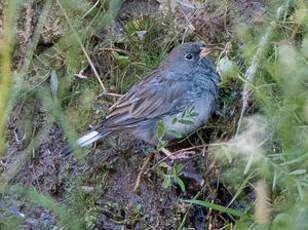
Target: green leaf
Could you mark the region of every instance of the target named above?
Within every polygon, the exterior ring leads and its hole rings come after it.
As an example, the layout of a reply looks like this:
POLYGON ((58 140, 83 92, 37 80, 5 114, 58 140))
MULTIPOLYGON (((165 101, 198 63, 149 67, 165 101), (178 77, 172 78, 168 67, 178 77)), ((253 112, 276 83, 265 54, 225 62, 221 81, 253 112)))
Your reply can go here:
POLYGON ((171 177, 169 175, 165 175, 164 178, 163 185, 162 183, 163 188, 166 188, 164 189, 168 188, 171 184, 171 177))
POLYGON ((234 226, 234 230, 245 230, 249 229, 249 223, 245 222, 237 221, 239 222, 236 222, 234 226))
POLYGON ((176 177, 178 176, 174 177, 176 181, 179 185, 182 191, 185 192, 185 185, 183 181, 178 177, 176 177))
POLYGON ((175 165, 174 167, 176 174, 177 176, 183 168, 184 167, 183 164, 177 164, 179 165, 175 165))
POLYGON ((133 33, 137 31, 136 27, 134 23, 134 21, 131 21, 127 23, 127 29, 129 33, 133 33))
POLYGON ((187 105, 181 114, 181 118, 184 118, 186 115, 188 109, 187 105))
POLYGON ((157 174, 162 175, 164 175, 164 172, 163 171, 159 166, 156 171, 157 171, 157 174))
POLYGON ((192 106, 189 111, 189 113, 190 115, 193 111, 194 113, 195 107, 196 106, 192 106))
POLYGON ((167 141, 163 140, 159 140, 159 142, 157 146, 157 151, 161 151, 163 147, 164 148, 167 144, 167 141))
POLYGON ((167 145, 167 141, 163 140, 160 140, 160 143, 162 147, 165 147, 167 145))
POLYGON ((129 58, 128 56, 124 56, 119 54, 116 52, 112 51, 112 54, 116 60, 123 64, 127 63, 129 62, 129 58))
POLYGON ((173 119, 171 123, 173 126, 177 121, 177 117, 173 118, 173 119))
POLYGON ((134 210, 133 208, 134 213, 140 213, 142 207, 141 204, 137 204, 134 208, 134 210))
POLYGON ((192 125, 195 123, 193 121, 182 119, 181 120, 180 118, 179 123, 186 125, 192 125))
POLYGON ((162 121, 158 121, 157 124, 157 137, 160 139, 162 139, 164 135, 165 131, 164 123, 162 121))
POLYGON ((168 130, 167 133, 172 136, 176 138, 182 138, 182 137, 181 133, 180 133, 175 130, 168 130))
POLYGON ((297 169, 299 170, 295 170, 289 173, 289 175, 299 175, 306 174, 307 170, 305 169, 297 169))
POLYGON ((169 165, 165 162, 161 162, 159 165, 159 167, 169 168, 169 165))
POLYGON ((292 223, 293 216, 292 218, 289 214, 285 213, 281 213, 279 214, 274 218, 273 223, 273 229, 288 229, 290 223, 292 223))
POLYGON ((200 114, 196 112, 192 112, 190 115, 190 117, 196 117, 200 114))
POLYGON ((219 205, 210 203, 205 201, 197 200, 180 200, 183 202, 195 204, 200 205, 207 208, 211 208, 218 211, 228 213, 228 214, 237 216, 242 217, 248 219, 249 219, 249 217, 246 213, 233 209, 224 207, 224 206, 219 205))
POLYGON ((148 151, 151 153, 155 153, 156 151, 157 150, 153 148, 149 148, 148 151))

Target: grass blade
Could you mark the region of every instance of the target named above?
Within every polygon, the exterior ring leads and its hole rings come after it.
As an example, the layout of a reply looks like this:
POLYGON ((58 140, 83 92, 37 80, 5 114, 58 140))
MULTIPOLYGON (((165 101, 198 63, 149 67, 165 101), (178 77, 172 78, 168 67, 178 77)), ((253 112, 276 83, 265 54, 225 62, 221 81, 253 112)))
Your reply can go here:
POLYGON ((183 202, 195 204, 200 205, 207 208, 211 208, 218 211, 227 213, 231 215, 242 217, 246 219, 249 219, 249 216, 245 213, 234 209, 228 208, 225 207, 217 204, 213 204, 205 201, 197 200, 180 200, 183 202))

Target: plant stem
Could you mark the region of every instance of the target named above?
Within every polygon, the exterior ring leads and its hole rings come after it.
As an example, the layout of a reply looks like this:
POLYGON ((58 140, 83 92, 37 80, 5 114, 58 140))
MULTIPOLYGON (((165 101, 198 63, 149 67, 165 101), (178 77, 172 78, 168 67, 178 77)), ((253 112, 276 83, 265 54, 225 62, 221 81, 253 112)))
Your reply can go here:
POLYGON ((4 143, 5 137, 4 139, 5 134, 4 129, 6 121, 7 115, 6 117, 6 112, 8 103, 7 98, 8 100, 8 94, 12 79, 11 61, 13 41, 13 35, 15 19, 16 0, 8 0, 5 10, 4 8, 3 37, 1 43, 1 52, 0 75, 1 73, 0 80, 0 157, 2 156, 4 143))
POLYGON ((236 132, 235 136, 237 136, 239 132, 241 125, 242 119, 248 104, 249 95, 251 92, 251 88, 250 90, 249 84, 251 84, 260 65, 262 55, 264 51, 268 45, 271 37, 277 26, 277 22, 276 21, 280 19, 288 9, 288 7, 286 7, 280 6, 277 10, 275 20, 271 22, 264 36, 262 36, 259 42, 258 48, 254 56, 252 57, 250 67, 246 70, 245 75, 245 79, 247 80, 244 84, 242 94, 242 105, 240 117, 238 123, 236 132))

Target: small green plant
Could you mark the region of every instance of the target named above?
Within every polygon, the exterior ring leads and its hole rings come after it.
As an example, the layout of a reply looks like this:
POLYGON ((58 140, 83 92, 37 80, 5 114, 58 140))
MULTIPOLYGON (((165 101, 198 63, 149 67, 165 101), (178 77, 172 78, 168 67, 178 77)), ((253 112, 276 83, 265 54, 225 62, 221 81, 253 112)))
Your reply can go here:
POLYGON ((142 206, 141 204, 137 204, 133 209, 134 213, 137 214, 141 212, 142 206))
POLYGON ((193 119, 194 118, 199 115, 197 114, 199 113, 195 112, 195 106, 189 107, 190 106, 186 106, 183 111, 184 112, 179 113, 178 116, 173 119, 172 122, 173 125, 178 122, 179 123, 186 125, 192 125, 194 124, 193 119))
POLYGON ((94 225, 95 221, 96 221, 97 217, 92 215, 87 215, 84 217, 84 221, 86 225, 87 229, 94 225))
MULTIPOLYGON (((169 165, 164 162, 162 162, 157 169, 158 174, 163 176, 164 177, 163 184, 163 188, 167 188, 172 185, 172 179, 174 179, 180 187, 183 192, 185 192, 185 187, 184 182, 180 179, 179 175, 182 169, 183 169, 183 165, 181 164, 176 165, 171 168, 169 165), (170 173, 164 173, 163 167, 164 168, 170 171, 168 172, 170 173)), ((167 141, 163 139, 166 133, 171 136, 173 136, 176 138, 181 138, 182 134, 178 132, 174 129, 166 130, 165 126, 163 122, 164 121, 160 121, 158 122, 157 123, 157 135, 158 143, 156 147, 156 149, 150 149, 151 152, 158 152, 168 145, 168 141, 167 141)), ((192 125, 194 124, 193 120, 198 114, 199 113, 195 112, 195 108, 193 105, 192 107, 186 106, 182 112, 180 113, 173 119, 171 124, 174 125, 178 123, 185 125, 192 125)))
POLYGON ((162 185, 165 189, 172 185, 172 180, 176 180, 175 181, 180 187, 183 192, 185 192, 185 185, 181 178, 179 176, 184 166, 182 164, 178 164, 174 166, 171 168, 167 163, 163 162, 162 162, 157 169, 157 173, 162 176, 163 176, 163 183, 162 185), (163 169, 169 170, 169 173, 165 173, 164 171, 166 171, 163 169))
MULTIPOLYGON (((177 131, 173 129, 166 130, 165 126, 163 122, 164 121, 161 121, 157 122, 157 131, 156 136, 157 134, 158 143, 155 150, 154 149, 150 149, 151 152, 158 152, 168 145, 167 141, 163 139, 166 133, 171 136, 175 137, 176 138, 182 138, 182 134, 177 131)), ((186 106, 182 112, 180 113, 172 120, 171 125, 176 125, 174 124, 179 123, 185 125, 193 125, 194 123, 193 119, 197 116, 198 116, 198 114, 195 110, 195 106, 190 107, 186 106)))
MULTIPOLYGON (((186 106, 183 111, 184 112, 179 113, 172 121, 171 124, 174 125, 177 123, 179 123, 185 125, 193 125, 194 123, 193 119, 199 115, 197 114, 199 113, 195 112, 195 106, 189 107, 190 106, 186 106)), ((175 137, 176 138, 182 138, 182 134, 178 132, 174 129, 167 130, 167 132, 170 135, 175 137)))
POLYGON ((167 146, 168 142, 165 140, 163 140, 163 138, 165 135, 165 130, 166 132, 164 124, 162 121, 158 121, 160 122, 157 122, 157 133, 158 143, 156 147, 156 150, 159 151, 166 146, 167 146))

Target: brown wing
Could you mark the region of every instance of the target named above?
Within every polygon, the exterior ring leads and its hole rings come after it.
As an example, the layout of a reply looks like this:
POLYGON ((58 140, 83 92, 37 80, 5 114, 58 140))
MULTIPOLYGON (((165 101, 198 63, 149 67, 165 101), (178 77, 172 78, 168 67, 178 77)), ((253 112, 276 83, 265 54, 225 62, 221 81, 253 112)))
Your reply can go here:
POLYGON ((166 114, 179 112, 184 109, 185 105, 180 109, 178 101, 183 101, 183 94, 190 88, 192 83, 187 81, 176 81, 174 77, 163 75, 164 73, 159 73, 157 70, 149 74, 142 80, 131 88, 125 95, 121 97, 113 107, 111 113, 107 116, 103 126, 111 128, 118 126, 124 126, 129 127, 133 126, 140 121, 156 118, 166 114))

